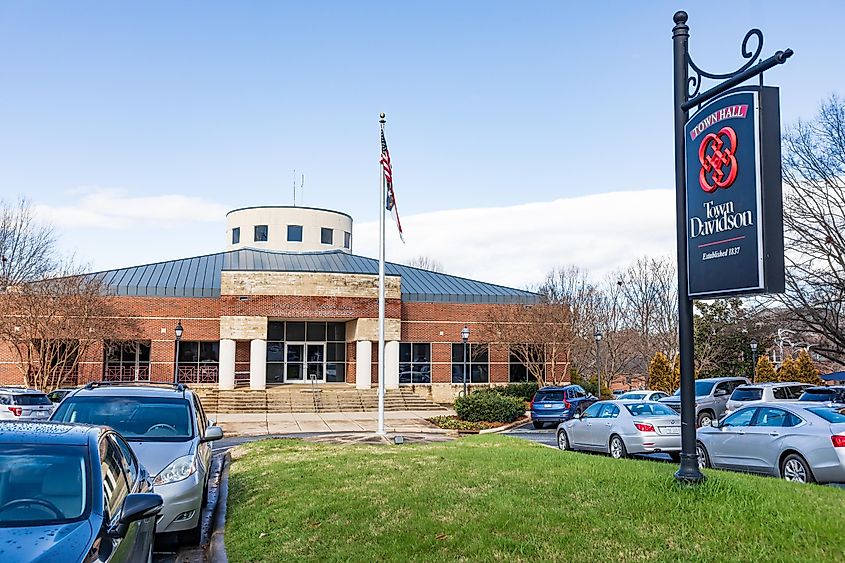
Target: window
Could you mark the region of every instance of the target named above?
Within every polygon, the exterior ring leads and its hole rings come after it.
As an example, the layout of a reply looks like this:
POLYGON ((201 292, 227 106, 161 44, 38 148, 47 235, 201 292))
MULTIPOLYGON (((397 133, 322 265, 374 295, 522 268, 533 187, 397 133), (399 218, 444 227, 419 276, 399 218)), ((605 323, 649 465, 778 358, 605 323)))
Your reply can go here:
POLYGON ((570 394, 570 398, 578 399, 587 398, 587 393, 581 386, 575 385, 570 387, 568 391, 570 394))
POLYGON ((746 427, 751 425, 751 421, 757 409, 755 408, 746 408, 729 416, 722 422, 721 426, 728 427, 746 427))
POLYGON ((795 400, 799 399, 805 389, 809 387, 809 385, 794 385, 786 387, 788 399, 790 400, 795 400))
POLYGON ((582 413, 582 418, 594 418, 598 417, 599 413, 604 407, 605 403, 595 403, 588 408, 582 413))
POLYGON ((431 384, 431 345, 428 343, 400 343, 399 384, 431 384))
POLYGON ((801 422, 798 417, 788 412, 781 409, 768 407, 760 407, 753 426, 766 427, 790 427, 795 426, 801 422))
POLYGON ((333 244, 333 230, 330 228, 321 228, 321 243, 329 245, 333 244))
POLYGON ((658 401, 669 396, 665 393, 659 392, 658 393, 654 393, 651 398, 651 401, 658 401))
POLYGON ((306 381, 305 375, 318 381, 333 382, 345 382, 346 343, 345 322, 335 322, 269 321, 268 326, 267 359, 267 383, 301 383, 306 381))
POLYGON ((302 225, 287 225, 287 242, 302 242, 303 238, 302 233, 302 225))
POLYGON ((105 341, 104 346, 103 377, 104 381, 150 381, 150 357, 151 341, 105 341))
POLYGON ((256 225, 254 228, 254 242, 268 242, 268 225, 256 225))
POLYGON ((208 342, 192 341, 181 341, 179 345, 178 364, 178 381, 188 383, 216 383, 218 378, 219 358, 219 341, 208 342))
MULTIPOLYGON (((730 400, 735 401, 758 401, 762 399, 763 393, 763 389, 758 387, 743 387, 735 389, 730 397, 730 400)), ((775 396, 777 399, 777 392, 783 388, 775 389, 775 396)))
POLYGON ((773 393, 773 398, 777 400, 788 400, 789 398, 787 391, 787 387, 776 387, 772 389, 773 393))
POLYGON ((529 347, 528 345, 519 345, 517 346, 511 346, 509 352, 509 382, 513 383, 535 381, 536 377, 528 367, 535 366, 534 372, 539 373, 544 377, 544 356, 542 348, 529 347), (529 359, 529 364, 524 363, 522 359, 529 359))
POLYGON ((660 404, 643 402, 644 403, 632 404, 626 404, 625 407, 633 416, 676 416, 679 414, 668 406, 660 404))
POLYGON ((130 448, 123 439, 113 433, 110 437, 121 452, 122 454, 122 465, 129 483, 130 491, 138 480, 140 472, 137 462, 130 448))
POLYGON ((240 241, 240 227, 236 227, 232 229, 232 244, 238 244, 240 241))
POLYGON ((104 504, 108 512, 108 517, 111 522, 120 512, 120 508, 125 498, 129 493, 129 488, 122 465, 120 451, 111 440, 103 438, 99 445, 103 486, 104 504))
POLYGON ((465 381, 469 383, 489 383, 489 357, 487 344, 474 344, 452 343, 452 383, 459 384, 465 381))
POLYGON ((610 404, 606 404, 604 408, 599 416, 601 418, 614 418, 618 417, 620 410, 616 405, 610 404))
POLYGON ((350 232, 344 232, 344 242, 343 247, 346 249, 351 249, 351 245, 352 235, 350 232))

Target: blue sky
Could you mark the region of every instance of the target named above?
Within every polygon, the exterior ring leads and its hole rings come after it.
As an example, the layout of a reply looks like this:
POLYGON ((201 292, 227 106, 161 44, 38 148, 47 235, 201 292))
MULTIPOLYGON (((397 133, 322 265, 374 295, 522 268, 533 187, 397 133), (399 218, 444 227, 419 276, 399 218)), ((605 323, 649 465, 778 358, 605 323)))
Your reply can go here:
MULTIPOLYGON (((812 116, 821 98, 845 90, 841 33, 845 2, 732 2, 712 10, 703 3, 651 2, 63 2, 7 1, 0 4, 0 70, 4 86, 0 97, 0 195, 5 199, 27 194, 60 229, 63 246, 96 269, 216 251, 224 247, 224 210, 254 204, 291 204, 292 169, 305 173, 304 204, 345 210, 356 218, 356 252, 372 255, 377 205, 378 112, 385 110, 400 212, 408 219, 408 246, 394 249, 397 257, 421 252, 439 258, 455 273, 519 285, 551 265, 580 260, 566 240, 533 256, 531 272, 515 276, 489 266, 508 257, 493 250, 506 245, 521 254, 539 236, 565 238, 567 199, 617 192, 626 209, 648 217, 665 211, 666 205, 638 208, 637 191, 672 188, 671 39, 672 13, 683 6, 690 14, 691 50, 698 65, 721 73, 740 65, 739 45, 747 28, 760 27, 766 35, 763 57, 789 46, 797 52, 791 61, 767 74, 768 83, 780 85, 783 123, 812 116), (519 215, 497 226, 501 239, 470 236, 479 208, 509 208, 564 199, 557 213, 519 215), (472 253, 471 268, 460 258, 472 253)), ((590 252, 589 268, 608 270, 641 247, 635 245, 616 256, 590 252)), ((645 233, 644 252, 671 250, 671 233, 645 233)), ((604 205, 583 229, 604 229, 604 205)))

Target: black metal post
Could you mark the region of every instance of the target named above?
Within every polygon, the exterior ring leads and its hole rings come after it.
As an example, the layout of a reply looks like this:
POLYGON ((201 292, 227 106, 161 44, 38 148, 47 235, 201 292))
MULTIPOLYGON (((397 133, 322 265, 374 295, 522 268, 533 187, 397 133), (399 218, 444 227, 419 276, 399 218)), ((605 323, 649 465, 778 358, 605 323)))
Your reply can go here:
POLYGON ((596 345, 596 359, 597 381, 597 398, 601 401, 601 390, 600 367, 600 338, 596 337, 595 339, 596 345))
POLYGON ((173 384, 178 383, 178 363, 180 344, 180 340, 178 337, 175 342, 175 348, 174 371, 174 375, 173 384))
POLYGON ((756 383, 756 374, 757 354, 756 349, 754 349, 752 353, 752 358, 753 356, 752 363, 753 361, 752 374, 752 383, 756 383))
POLYGON ((682 448, 680 469, 674 474, 677 480, 688 483, 699 483, 705 478, 699 469, 696 448, 695 388, 694 374, 693 304, 688 294, 688 278, 687 255, 685 141, 684 128, 689 114, 682 106, 687 101, 688 79, 689 28, 686 24, 688 16, 683 10, 674 13, 673 43, 675 151, 675 163, 678 294, 680 371, 681 421, 681 438, 682 448))
POLYGON ((465 339, 463 342, 463 389, 464 397, 468 397, 467 380, 467 368, 468 370, 467 361, 467 342, 465 339))

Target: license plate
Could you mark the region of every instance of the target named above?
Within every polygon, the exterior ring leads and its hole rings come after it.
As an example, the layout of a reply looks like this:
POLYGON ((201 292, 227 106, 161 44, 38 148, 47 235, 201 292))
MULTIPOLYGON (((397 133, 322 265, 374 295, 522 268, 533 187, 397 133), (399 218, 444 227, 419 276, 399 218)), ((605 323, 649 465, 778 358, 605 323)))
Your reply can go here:
POLYGON ((672 435, 679 435, 680 433, 680 427, 661 427, 661 431, 663 434, 672 435))
POLYGON ((548 408, 554 408, 554 405, 546 404, 545 403, 544 408, 550 409, 548 408))

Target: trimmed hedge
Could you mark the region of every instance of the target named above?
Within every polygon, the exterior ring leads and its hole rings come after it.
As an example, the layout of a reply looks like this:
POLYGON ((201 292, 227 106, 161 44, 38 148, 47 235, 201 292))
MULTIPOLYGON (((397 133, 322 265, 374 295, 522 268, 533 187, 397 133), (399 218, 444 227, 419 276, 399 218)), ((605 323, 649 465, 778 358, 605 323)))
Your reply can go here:
POLYGON ((454 407, 458 417, 462 420, 473 422, 478 422, 482 421, 507 423, 512 422, 524 414, 526 409, 524 402, 521 398, 504 396, 492 390, 479 390, 466 397, 460 397, 455 400, 454 407))
POLYGON ((527 382, 525 383, 513 383, 506 385, 493 387, 492 389, 501 395, 519 398, 527 402, 532 400, 539 387, 536 382, 527 382))

